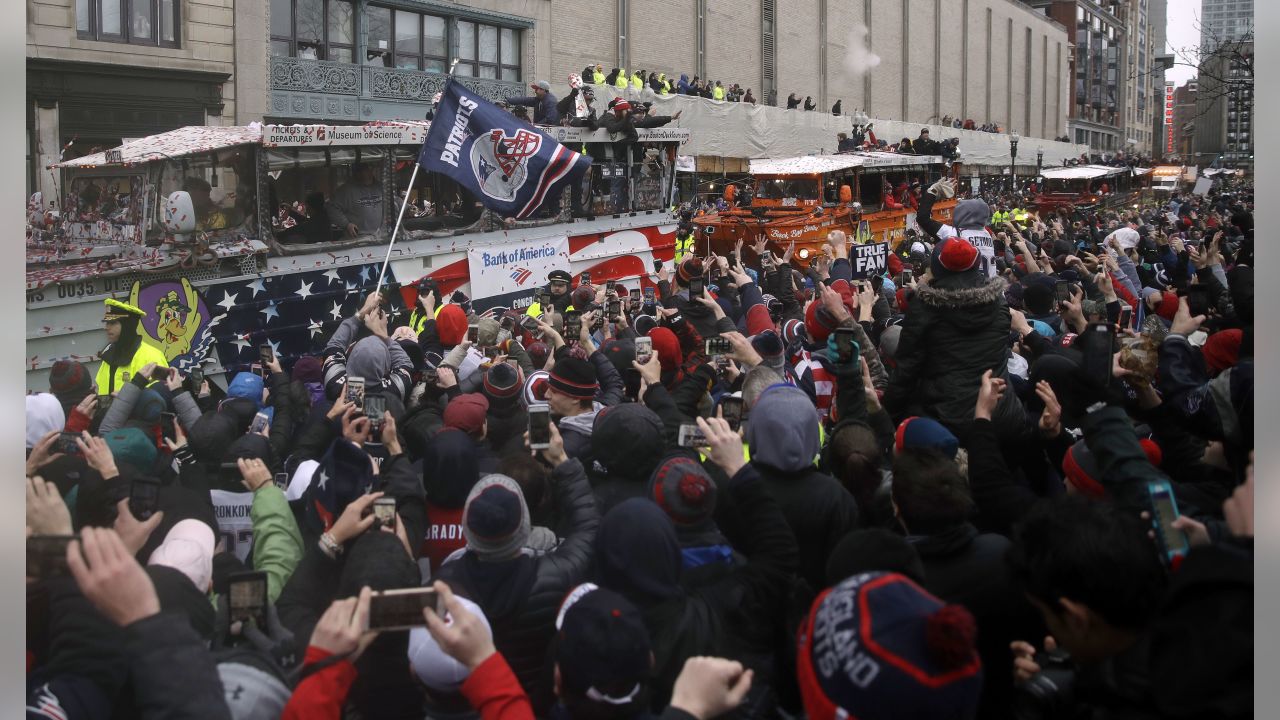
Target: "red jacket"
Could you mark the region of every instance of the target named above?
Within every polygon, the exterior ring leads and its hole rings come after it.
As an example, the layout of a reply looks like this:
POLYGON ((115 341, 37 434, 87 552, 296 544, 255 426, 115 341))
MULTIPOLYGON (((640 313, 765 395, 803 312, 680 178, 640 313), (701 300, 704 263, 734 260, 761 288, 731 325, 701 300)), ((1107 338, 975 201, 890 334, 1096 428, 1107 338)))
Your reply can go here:
MULTIPOLYGON (((345 659, 312 674, 302 681, 294 691, 281 716, 282 720, 340 720, 344 703, 358 672, 351 661, 345 659)), ((311 645, 305 653, 304 666, 316 663, 330 656, 329 652, 311 645)))
POLYGON ((474 669, 461 687, 461 692, 480 714, 482 720, 533 720, 534 716, 530 702, 503 656, 496 652, 474 669))

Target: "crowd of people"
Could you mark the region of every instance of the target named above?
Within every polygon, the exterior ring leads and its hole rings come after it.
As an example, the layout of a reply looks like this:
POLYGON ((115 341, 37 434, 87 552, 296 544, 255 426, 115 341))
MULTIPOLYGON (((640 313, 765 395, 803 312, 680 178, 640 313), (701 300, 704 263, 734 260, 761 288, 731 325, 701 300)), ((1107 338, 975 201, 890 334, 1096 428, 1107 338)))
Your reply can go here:
POLYGON ((409 317, 393 319, 383 293, 374 293, 334 331, 320 355, 283 359, 263 349, 260 367, 231 374, 226 389, 168 367, 139 341, 140 307, 109 300, 102 364, 56 363, 47 392, 27 396, 27 717, 66 718, 777 718, 1249 718, 1253 708, 1253 194, 1247 185, 1121 211, 1030 213, 1008 220, 976 197, 958 201, 947 224, 931 219, 934 206, 957 196, 945 179, 919 194, 919 228, 871 270, 838 229, 804 262, 792 246, 740 245, 727 256, 688 254, 658 267, 635 292, 556 269, 525 310, 478 308, 424 279, 409 317))

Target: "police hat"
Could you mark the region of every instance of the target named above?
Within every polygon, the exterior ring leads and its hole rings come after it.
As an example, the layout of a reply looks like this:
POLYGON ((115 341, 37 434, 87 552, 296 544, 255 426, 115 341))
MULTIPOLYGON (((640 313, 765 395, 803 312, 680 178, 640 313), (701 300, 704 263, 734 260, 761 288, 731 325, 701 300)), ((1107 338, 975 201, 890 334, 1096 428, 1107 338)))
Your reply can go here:
POLYGON ((141 318, 146 316, 146 312, 140 308, 118 300, 108 298, 105 302, 105 312, 103 321, 106 322, 131 318, 141 318))
POLYGON ((571 275, 566 271, 561 269, 557 269, 550 272, 548 276, 548 282, 563 282, 567 284, 571 283, 571 275))

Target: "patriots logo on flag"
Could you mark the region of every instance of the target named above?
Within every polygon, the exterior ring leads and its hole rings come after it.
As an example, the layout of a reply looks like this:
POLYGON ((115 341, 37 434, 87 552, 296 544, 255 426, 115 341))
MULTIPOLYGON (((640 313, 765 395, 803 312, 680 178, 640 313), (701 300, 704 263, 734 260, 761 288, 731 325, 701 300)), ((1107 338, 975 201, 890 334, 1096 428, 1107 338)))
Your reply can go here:
POLYGON ((452 178, 490 209, 506 217, 525 218, 535 214, 549 198, 558 198, 569 183, 579 181, 590 165, 591 159, 567 148, 542 131, 527 126, 510 114, 476 95, 460 84, 450 80, 443 89, 433 121, 419 156, 419 163, 423 169, 444 174, 452 178))
POLYGON ((517 284, 521 285, 525 284, 533 274, 532 271, 522 267, 518 267, 511 273, 510 277, 517 282, 517 284))

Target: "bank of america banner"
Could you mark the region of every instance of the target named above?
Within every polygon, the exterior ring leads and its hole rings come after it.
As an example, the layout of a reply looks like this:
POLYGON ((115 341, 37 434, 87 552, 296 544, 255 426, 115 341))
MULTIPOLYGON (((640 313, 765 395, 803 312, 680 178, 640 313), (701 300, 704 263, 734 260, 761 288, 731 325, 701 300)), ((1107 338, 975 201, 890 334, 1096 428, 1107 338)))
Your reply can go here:
POLYGON ((484 247, 468 248, 468 263, 472 298, 484 307, 500 304, 509 306, 518 301, 532 297, 533 291, 547 282, 548 274, 555 269, 570 270, 569 246, 567 236, 562 236, 484 247))
POLYGON ((458 182, 489 208, 506 217, 524 218, 533 215, 548 198, 558 197, 563 188, 580 179, 591 163, 591 159, 561 145, 548 135, 522 122, 451 79, 442 91, 439 105, 418 160, 424 170, 443 173, 458 182))

